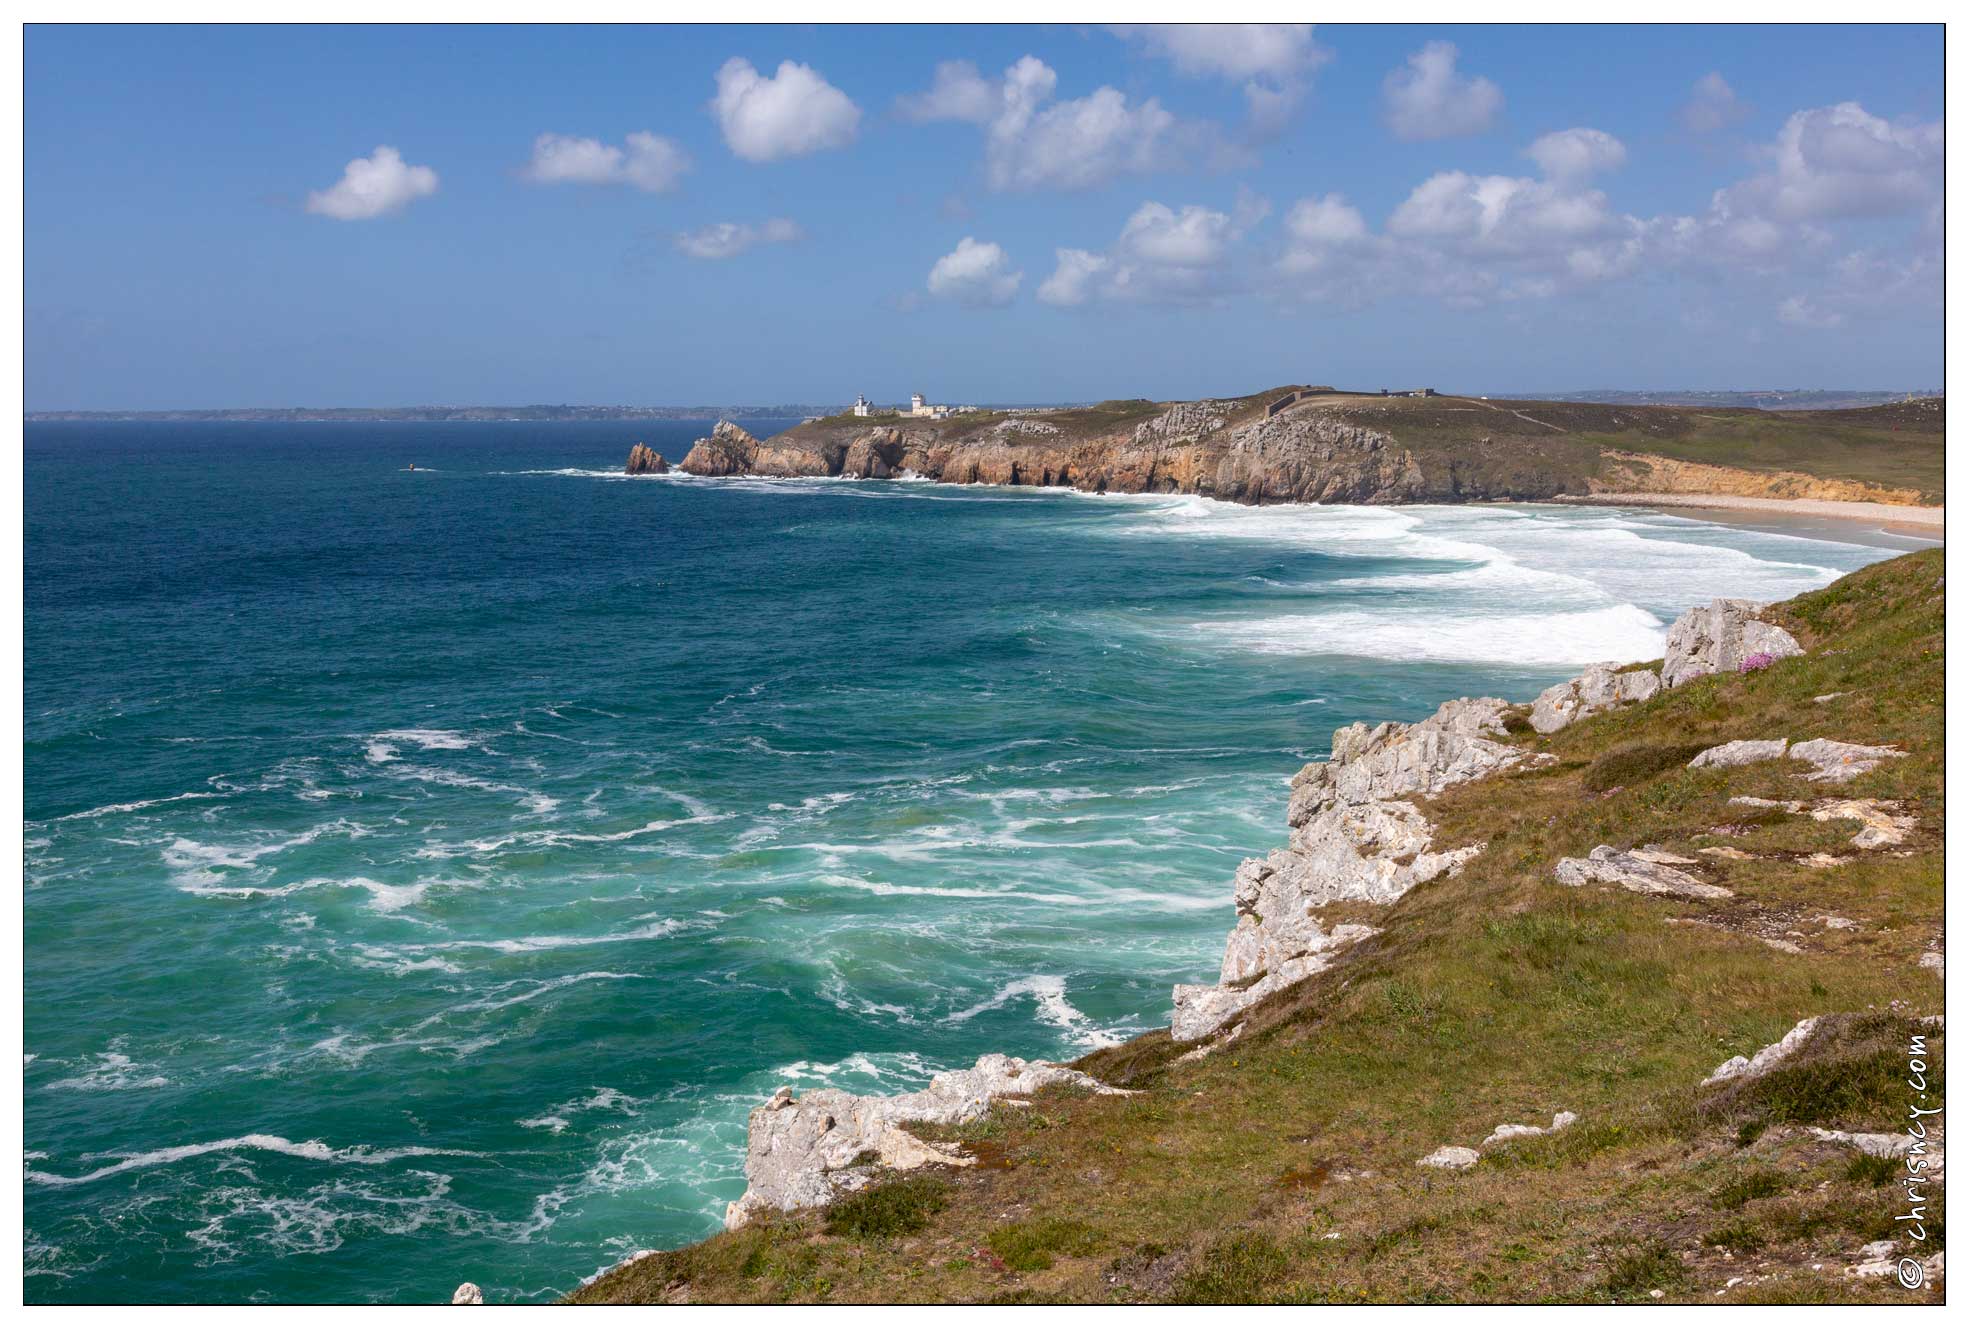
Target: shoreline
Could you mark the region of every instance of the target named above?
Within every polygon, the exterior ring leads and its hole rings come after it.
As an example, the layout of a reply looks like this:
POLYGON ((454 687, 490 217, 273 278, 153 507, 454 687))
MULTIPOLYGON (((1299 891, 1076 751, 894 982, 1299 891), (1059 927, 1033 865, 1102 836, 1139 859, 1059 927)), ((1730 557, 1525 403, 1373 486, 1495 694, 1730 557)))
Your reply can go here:
POLYGON ((1917 506, 1841 500, 1786 499, 1720 494, 1650 493, 1560 495, 1546 501, 1574 506, 1627 506, 1713 510, 1798 516, 1899 527, 1938 538, 1945 525, 1945 506, 1917 506))

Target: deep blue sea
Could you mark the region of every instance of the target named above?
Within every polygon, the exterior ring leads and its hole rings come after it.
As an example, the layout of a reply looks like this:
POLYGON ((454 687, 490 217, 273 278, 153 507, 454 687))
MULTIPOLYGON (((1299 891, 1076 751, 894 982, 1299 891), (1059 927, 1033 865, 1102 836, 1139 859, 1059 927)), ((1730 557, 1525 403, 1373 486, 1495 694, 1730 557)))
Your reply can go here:
POLYGON ((591 425, 29 425, 25 459, 25 1250, 30 1301, 438 1301, 469 1278, 494 1300, 549 1299, 633 1252, 706 1236, 741 1189, 744 1115, 778 1084, 900 1091, 989 1050, 1062 1058, 1167 1021, 1170 985, 1215 974, 1237 860, 1283 841, 1286 778, 1348 721, 1421 717, 1445 697, 1480 692, 1524 699, 1590 661, 1654 657, 1673 614, 1713 594, 1787 597, 1909 544, 1883 536, 1820 538, 1624 510, 1537 508, 1239 508, 1186 497, 1114 497, 903 482, 705 480, 618 474, 632 440, 679 458, 706 423, 591 425))

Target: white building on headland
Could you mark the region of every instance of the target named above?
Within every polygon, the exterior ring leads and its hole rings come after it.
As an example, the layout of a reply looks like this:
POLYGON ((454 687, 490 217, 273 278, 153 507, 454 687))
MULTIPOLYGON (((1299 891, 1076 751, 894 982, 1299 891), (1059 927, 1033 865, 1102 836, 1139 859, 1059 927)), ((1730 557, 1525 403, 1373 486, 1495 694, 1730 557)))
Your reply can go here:
MULTIPOLYGON (((956 407, 928 402, 920 392, 911 395, 907 411, 897 410, 895 414, 905 414, 913 418, 944 419, 952 415, 975 411, 977 407, 956 407)), ((888 414, 886 410, 880 411, 859 392, 850 408, 850 414, 857 417, 866 417, 877 413, 888 414)))

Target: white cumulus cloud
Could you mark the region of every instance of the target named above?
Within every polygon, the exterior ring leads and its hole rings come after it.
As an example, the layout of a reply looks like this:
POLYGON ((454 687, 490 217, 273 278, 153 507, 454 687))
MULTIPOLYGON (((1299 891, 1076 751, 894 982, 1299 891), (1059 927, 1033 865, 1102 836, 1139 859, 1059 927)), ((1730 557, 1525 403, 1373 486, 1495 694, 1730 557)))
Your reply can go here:
POLYGON ((710 224, 693 231, 680 232, 674 241, 678 250, 693 258, 712 260, 731 258, 755 248, 767 245, 795 243, 804 237, 804 230, 789 218, 773 218, 757 225, 729 222, 710 224))
POLYGON ((434 194, 438 188, 438 175, 431 167, 407 164, 396 147, 379 145, 369 157, 350 160, 341 178, 327 189, 308 193, 306 211, 343 221, 371 219, 401 210, 414 200, 434 194))
POLYGON ((1000 84, 982 76, 975 65, 968 61, 941 61, 936 67, 931 87, 922 93, 897 98, 897 111, 906 118, 916 122, 951 121, 984 124, 994 118, 1001 106, 1000 84))
POLYGON ((1600 130, 1585 128, 1575 128, 1546 134, 1533 142, 1525 154, 1536 161, 1546 176, 1554 178, 1579 178, 1619 168, 1627 159, 1627 149, 1617 138, 1600 130))
POLYGON ((1067 307, 1097 300, 1196 305, 1225 297, 1239 286, 1231 271, 1235 248, 1249 227, 1265 215, 1263 200, 1241 198, 1237 216, 1198 205, 1173 208, 1156 201, 1145 202, 1126 220, 1112 249, 1104 254, 1076 248, 1056 249, 1056 268, 1036 294, 1043 303, 1067 307))
POLYGON ((1304 299, 1354 305, 1419 294, 1457 308, 1574 295, 1645 273, 1727 290, 1739 308, 1764 308, 1792 327, 1828 332, 1940 310, 1943 263, 1941 218, 1943 123, 1885 120, 1853 102, 1797 111, 1758 157, 1762 168, 1714 192, 1707 210, 1691 215, 1630 213, 1615 206, 1595 180, 1625 163, 1625 145, 1600 131, 1574 128, 1544 135, 1524 150, 1542 168, 1539 177, 1442 170, 1417 183, 1377 230, 1339 194, 1305 197, 1287 208, 1272 289, 1304 299))
POLYGON ((626 185, 651 194, 669 191, 690 165, 688 156, 675 142, 644 130, 628 134, 623 146, 608 145, 596 139, 543 133, 535 140, 532 155, 521 176, 536 184, 626 185))
POLYGON ((1787 221, 1892 214, 1914 210, 1939 197, 1944 136, 1942 121, 1894 124, 1869 113, 1857 102, 1847 102, 1792 114, 1779 134, 1773 150, 1774 169, 1731 187, 1724 202, 1731 211, 1753 213, 1787 221))
POLYGON ((948 120, 979 124, 985 131, 985 182, 995 191, 1090 188, 1120 176, 1171 168, 1197 157, 1223 165, 1231 156, 1214 124, 1179 119, 1153 98, 1134 100, 1113 87, 1103 85, 1084 97, 1056 101, 1057 73, 1031 54, 1010 66, 995 83, 964 61, 939 64, 930 89, 898 100, 898 111, 916 121, 948 120))
POLYGON ((1332 58, 1332 53, 1314 42, 1312 24, 1225 23, 1114 25, 1115 34, 1169 60, 1185 77, 1215 77, 1243 84, 1252 130, 1262 137, 1277 133, 1302 98, 1312 74, 1332 58))
POLYGON ((1169 58, 1180 72, 1192 76, 1213 76, 1236 80, 1260 77, 1286 79, 1327 61, 1331 54, 1314 44, 1312 24, 1220 23, 1117 25, 1113 31, 1169 58))
POLYGON ((972 307, 1002 306, 1011 303, 1023 278, 1023 272, 1014 268, 1008 255, 998 244, 980 241, 966 235, 953 251, 937 260, 928 275, 927 288, 932 296, 972 307))
POLYGON ((772 77, 763 76, 749 61, 735 56, 723 65, 716 75, 717 91, 710 105, 731 152, 748 161, 767 162, 846 146, 855 139, 862 113, 852 100, 808 65, 784 60, 772 77))
POLYGON ((1397 137, 1408 140, 1429 140, 1477 134, 1489 129, 1504 102, 1502 91, 1488 78, 1460 74, 1456 67, 1458 49, 1449 42, 1432 41, 1409 57, 1405 66, 1389 73, 1383 84, 1384 113, 1389 127, 1397 137))

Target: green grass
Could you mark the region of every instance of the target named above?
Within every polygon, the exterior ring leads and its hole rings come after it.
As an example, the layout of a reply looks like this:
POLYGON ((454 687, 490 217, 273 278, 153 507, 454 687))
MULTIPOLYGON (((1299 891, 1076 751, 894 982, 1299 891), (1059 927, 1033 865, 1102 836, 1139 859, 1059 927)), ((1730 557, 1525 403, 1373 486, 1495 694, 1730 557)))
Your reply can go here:
POLYGON ((993 1229, 988 1235, 986 1244, 1010 1269, 1028 1272, 1052 1268, 1054 1254, 1081 1256, 1093 1254, 1102 1247, 1102 1235, 1094 1228, 1077 1220, 1061 1218, 1041 1218, 1009 1223, 993 1229))
POLYGON ((889 1238, 921 1231, 935 1214, 949 1202, 950 1184, 938 1177, 918 1174, 874 1185, 838 1200, 828 1208, 824 1230, 830 1235, 860 1238, 889 1238))
MULTIPOLYGON (((876 1217, 837 1233, 842 1208, 781 1218, 618 1269, 576 1295, 594 1301, 1554 1301, 1792 1301, 1928 1302, 1936 1294, 1840 1274, 1860 1245, 1891 1233, 1897 1186, 1802 1127, 1897 1131, 1906 1113, 1904 1054, 1914 1017, 1941 1009, 1942 984, 1917 961, 1942 931, 1943 556, 1934 550, 1876 565, 1771 611, 1809 650, 1752 675, 1708 678, 1549 735, 1510 739, 1557 761, 1448 791, 1427 805, 1438 845, 1488 844, 1463 872, 1419 887, 1391 905, 1334 907, 1324 922, 1367 921, 1382 930, 1328 971, 1252 1007, 1238 1042, 1194 1063, 1160 1030, 1077 1063, 1133 1097, 1056 1093, 941 1132, 975 1147, 980 1166, 908 1179, 949 1188, 902 1223, 876 1217), (1588 771, 1614 751, 1816 735, 1901 745, 1909 754, 1853 781, 1843 795, 1897 800, 1918 822, 1901 855, 1876 851, 1831 869, 1802 861, 1809 851, 1842 846, 1855 827, 1731 806, 1732 795, 1813 799, 1826 793, 1788 763, 1697 770, 1642 761, 1608 789, 1589 788, 1588 771), (1600 845, 1656 844, 1697 859, 1696 872, 1737 892, 1731 901, 1693 903, 1556 883, 1552 864, 1600 845), (1561 1109, 1581 1114, 1572 1129, 1491 1151, 1468 1173, 1436 1173, 1413 1161, 1445 1143, 1474 1145, 1501 1121, 1542 1121, 1561 1109), (1837 1013, 1791 1064, 1751 1084, 1700 1087, 1717 1063, 1774 1042, 1804 1016, 1837 1013), (1739 862, 1698 853, 1713 844, 1766 856, 1739 862), (1859 921, 1853 930, 1823 929, 1809 920, 1827 912, 1859 921), (1764 945, 1762 931, 1796 935, 1797 955, 1764 945)), ((1946 1067, 1944 1031, 1927 1028, 1929 1077, 1938 1093, 1946 1067)), ((885 1185, 860 1201, 886 1211, 885 1185)))
MULTIPOLYGON (((1847 424, 1840 419, 1844 412, 1808 412, 1714 411, 1691 408, 1681 413, 1692 418, 1688 433, 1639 439, 1621 433, 1586 434, 1586 440, 1607 447, 1647 452, 1681 460, 1760 471, 1794 471, 1825 479, 1858 481, 1894 489, 1913 489, 1930 501, 1940 501, 1944 486, 1943 436, 1937 420, 1899 429, 1872 424, 1847 424)), ((1852 413, 1871 420, 1871 410, 1852 413)))
POLYGON ((1781 1194, 1788 1188, 1789 1180, 1786 1174, 1768 1168, 1758 1168, 1747 1172, 1733 1179, 1712 1193, 1711 1200, 1715 1207, 1725 1210, 1741 1209, 1751 1201, 1781 1194))
POLYGON ((1265 1300, 1268 1287, 1284 1277, 1290 1266, 1288 1258, 1272 1237, 1262 1231, 1232 1234, 1212 1242, 1179 1281, 1173 1301, 1194 1304, 1250 1303, 1265 1300))
POLYGON ((1581 783, 1588 791, 1601 792, 1639 782, 1673 768, 1686 766, 1691 759, 1705 749, 1702 744, 1627 743, 1611 749, 1594 758, 1582 772, 1581 783))

